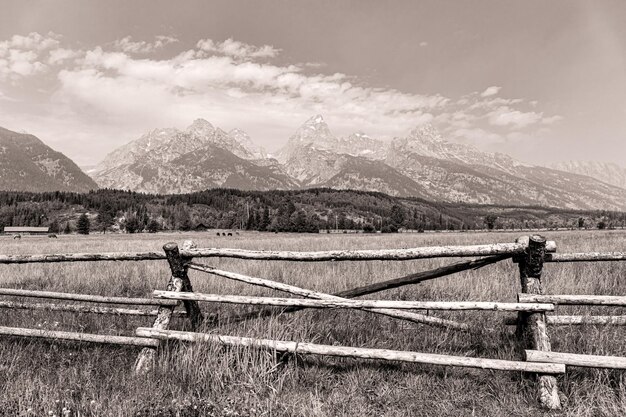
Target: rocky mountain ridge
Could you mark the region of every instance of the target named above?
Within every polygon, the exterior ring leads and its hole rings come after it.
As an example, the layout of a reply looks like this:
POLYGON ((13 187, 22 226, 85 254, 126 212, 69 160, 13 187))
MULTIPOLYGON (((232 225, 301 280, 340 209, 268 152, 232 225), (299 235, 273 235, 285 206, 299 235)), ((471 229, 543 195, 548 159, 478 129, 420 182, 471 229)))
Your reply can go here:
POLYGON ((448 141, 431 125, 418 126, 407 135, 388 142, 372 138, 361 132, 342 137, 335 136, 320 114, 308 119, 289 139, 285 146, 272 158, 243 131, 237 128, 227 132, 200 118, 185 130, 169 129, 154 130, 109 154, 96 169, 94 179, 103 187, 174 194, 219 187, 231 187, 251 190, 292 189, 318 187, 384 192, 391 195, 419 197, 435 201, 511 205, 540 205, 573 209, 597 209, 626 210, 626 190, 584 175, 525 164, 503 154, 484 152, 472 146, 448 141))

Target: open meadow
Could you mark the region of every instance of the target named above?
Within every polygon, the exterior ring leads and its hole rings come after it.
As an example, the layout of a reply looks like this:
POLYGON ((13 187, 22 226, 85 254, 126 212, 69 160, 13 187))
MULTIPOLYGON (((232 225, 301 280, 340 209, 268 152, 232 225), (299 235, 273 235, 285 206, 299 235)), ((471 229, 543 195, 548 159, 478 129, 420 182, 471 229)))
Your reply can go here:
MULTIPOLYGON (((140 348, 5 337, 0 338, 0 416, 42 416, 154 416, 530 416, 541 415, 534 382, 520 373, 315 356, 279 357, 268 352, 242 348, 226 348, 205 344, 188 345, 170 342, 159 351, 157 371, 145 376, 133 377, 132 368, 140 348)), ((234 323, 225 319, 262 307, 200 303, 205 315, 216 314, 220 324, 206 323, 202 331, 230 335, 504 359, 521 359, 512 326, 503 325, 503 320, 515 313, 468 311, 430 313, 470 324, 475 331, 466 333, 421 325, 360 311, 340 309, 309 310, 234 323)), ((208 233, 60 235, 58 239, 30 236, 15 241, 9 236, 0 237, 0 254, 26 254, 82 252, 161 251, 165 242, 192 240, 199 246, 303 251, 341 249, 371 249, 514 242, 520 233, 477 233, 350 235, 311 235, 244 232, 230 238, 208 233)), ((136 297, 149 297, 154 289, 164 289, 171 274, 166 261, 94 262, 16 265, 0 265, 0 287, 136 297)), ((331 293, 452 263, 454 259, 395 261, 294 263, 224 259, 199 259, 204 263, 223 269, 331 293)), ((520 285, 518 266, 508 261, 377 294, 364 298, 404 300, 436 300, 515 301, 520 285)), ((626 373, 622 371, 570 368, 557 380, 565 398, 563 410, 545 414, 571 416, 605 416, 626 415, 626 373)), ((546 264, 542 280, 546 293, 626 295, 626 262, 546 264)), ((2 309, 0 326, 53 329, 133 336, 135 328, 152 326, 153 318, 2 309)), ((626 356, 623 326, 565 326, 548 328, 554 351, 626 356)), ((557 252, 626 251, 626 231, 545 232, 546 237, 557 242, 557 252)), ((285 295, 190 270, 190 278, 196 292, 242 295, 285 295)), ((561 314, 624 314, 621 308, 559 307, 561 314)), ((186 326, 182 319, 175 319, 170 328, 178 330, 186 326)))

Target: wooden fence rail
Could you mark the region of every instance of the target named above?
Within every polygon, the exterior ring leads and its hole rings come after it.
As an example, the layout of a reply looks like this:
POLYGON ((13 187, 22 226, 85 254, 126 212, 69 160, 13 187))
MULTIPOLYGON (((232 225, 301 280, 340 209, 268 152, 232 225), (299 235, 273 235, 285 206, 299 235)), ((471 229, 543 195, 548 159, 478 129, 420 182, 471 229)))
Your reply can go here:
POLYGON ((120 252, 118 253, 79 253, 28 255, 0 255, 0 264, 15 264, 38 263, 78 262, 109 261, 134 261, 157 260, 166 260, 165 253, 153 252, 146 252, 128 253, 120 252))
MULTIPOLYGON (((260 251, 240 249, 210 248, 203 248, 184 250, 180 253, 188 258, 201 257, 220 257, 255 260, 293 261, 308 262, 339 261, 362 261, 385 260, 393 261, 448 257, 469 257, 499 255, 507 254, 512 255, 524 253, 528 246, 524 243, 501 243, 496 244, 461 246, 442 246, 401 249, 373 250, 348 250, 307 252, 277 251, 260 251)), ((556 244, 549 241, 548 251, 556 250, 556 244)))
POLYGON ((29 337, 87 342, 123 345, 128 345, 144 347, 148 346, 153 348, 158 347, 158 341, 153 338, 141 337, 133 337, 110 335, 92 334, 72 332, 47 330, 41 329, 30 329, 7 327, 0 327, 0 335, 11 336, 29 337))
POLYGON ((530 350, 526 350, 525 352, 527 360, 532 362, 555 363, 573 366, 600 368, 622 369, 626 369, 626 357, 592 355, 557 352, 545 352, 530 350))
POLYGON ((133 305, 147 305, 176 306, 179 302, 168 300, 160 300, 152 298, 136 298, 92 295, 69 293, 31 290, 0 288, 0 295, 40 298, 77 301, 99 303, 133 305))
MULTIPOLYGON (((156 316, 159 311, 155 309, 151 310, 112 307, 94 306, 89 306, 78 304, 46 303, 21 302, 11 301, 6 301, 2 300, 0 303, 0 308, 13 309, 41 310, 46 311, 59 311, 81 313, 106 314, 117 315, 144 316, 156 316)), ((185 317, 188 315, 183 311, 175 311, 174 314, 181 317, 185 317)))
POLYGON ((293 306, 309 308, 340 308, 371 309, 408 309, 431 310, 475 310, 508 311, 543 312, 554 310, 554 304, 522 303, 470 302, 416 301, 376 300, 301 299, 291 298, 263 297, 210 294, 183 292, 174 292, 155 290, 153 294, 155 298, 178 300, 186 300, 221 303, 281 306, 293 306))
MULTIPOLYGON (((342 300, 345 298, 310 290, 300 288, 295 286, 274 281, 221 270, 205 265, 190 263, 189 268, 237 281, 273 289, 288 293, 315 299, 342 300)), ((367 311, 413 322, 426 324, 458 330, 466 331, 470 329, 469 325, 446 319, 405 311, 386 309, 364 309, 367 311)), ((274 312, 268 311, 264 313, 256 313, 244 318, 255 318, 260 316, 274 314, 274 312)), ((285 309, 281 313, 294 311, 294 309, 285 309)))
POLYGON ((524 294, 520 293, 518 296, 518 301, 522 303, 547 303, 567 305, 586 305, 609 306, 626 306, 626 296, 591 295, 556 295, 534 294, 524 294))
POLYGON ((561 262, 587 262, 610 261, 626 261, 626 252, 608 252, 606 253, 596 252, 590 253, 576 253, 546 254, 544 262, 552 262, 556 263, 561 262))
MULTIPOLYGON (((190 249, 181 251, 181 255, 186 258, 201 257, 220 257, 244 259, 294 261, 313 262, 334 261, 410 260, 445 257, 468 257, 502 255, 513 255, 523 253, 527 247, 527 243, 499 243, 495 244, 462 246, 441 246, 401 249, 328 251, 306 252, 278 251, 260 251, 241 249, 215 248, 208 248, 190 249)), ((111 253, 77 253, 22 255, 0 255, 0 264, 54 263, 65 262, 125 261, 167 260, 166 254, 158 252, 113 252, 111 253)), ((554 252, 556 248, 556 242, 548 241, 546 245, 546 252, 554 252)), ((555 256, 550 262, 568 261, 555 256)), ((611 254, 612 258, 617 258, 617 254, 611 254)), ((620 255, 626 259, 626 254, 620 255)), ((583 254, 571 254, 583 256, 583 254)))
MULTIPOLYGON (((546 323, 549 325, 626 325, 626 316, 601 316, 579 315, 574 315, 570 316, 566 315, 551 315, 546 317, 546 323)), ((517 318, 506 318, 504 321, 505 325, 517 325, 518 322, 517 318)))
POLYGON ((301 354, 310 354, 357 358, 410 362, 416 363, 511 371, 532 372, 538 372, 548 374, 555 374, 564 373, 565 369, 564 365, 493 359, 453 356, 405 351, 326 345, 300 342, 282 341, 233 336, 225 336, 212 334, 165 330, 158 330, 150 328, 137 328, 136 335, 143 337, 150 337, 162 340, 177 340, 191 342, 207 342, 230 346, 243 346, 260 348, 280 352, 285 352, 301 354))

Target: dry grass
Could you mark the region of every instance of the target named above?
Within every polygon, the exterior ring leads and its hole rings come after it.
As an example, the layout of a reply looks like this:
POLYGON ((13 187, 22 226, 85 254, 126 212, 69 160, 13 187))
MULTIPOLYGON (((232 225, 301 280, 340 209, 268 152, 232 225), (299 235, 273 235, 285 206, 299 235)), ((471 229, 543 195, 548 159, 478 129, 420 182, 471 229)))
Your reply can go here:
MULTIPOLYGON (((0 415, 19 415, 118 416, 421 416, 496 415, 533 416, 539 414, 532 381, 514 373, 316 357, 276 358, 270 353, 244 349, 225 349, 217 346, 168 344, 160 353, 157 373, 137 379, 130 372, 139 349, 9 338, 0 340, 0 415)), ((470 322, 479 332, 470 335, 414 324, 357 311, 335 310, 312 310, 236 324, 225 322, 205 330, 225 334, 508 359, 520 358, 511 329, 501 324, 505 313, 455 312, 437 315, 470 322)), ((192 239, 200 246, 224 246, 261 249, 309 250, 410 247, 449 244, 513 242, 516 234, 441 234, 353 236, 248 234, 227 238, 207 234, 61 236, 58 240, 25 236, 20 242, 1 238, 2 254, 158 250, 164 242, 192 239)), ((112 295, 147 296, 154 289, 163 289, 170 275, 164 261, 141 262, 13 265, 0 266, 0 286, 112 295)), ((268 278, 326 292, 338 291, 446 264, 450 259, 395 262, 294 263, 229 260, 211 260, 212 265, 241 273, 268 278)), ((371 296, 392 299, 513 301, 519 289, 518 273, 512 262, 503 262, 489 267, 371 296)), ((558 381, 568 401, 560 415, 626 415, 626 380, 624 372, 572 369, 558 381)), ((547 265, 544 280, 548 293, 591 294, 626 294, 626 263, 547 265)), ((0 325, 131 335, 136 327, 150 325, 151 318, 130 318, 23 311, 2 311, 0 325)), ((550 328, 554 351, 626 355, 622 327, 574 327, 550 328)), ((548 235, 559 245, 559 251, 626 250, 625 232, 562 232, 548 235)), ((277 293, 192 271, 191 278, 196 291, 229 294, 273 294, 277 293)), ((228 317, 254 308, 204 304, 202 310, 228 317)), ((592 309, 560 307, 559 313, 622 313, 619 308, 592 309)), ((172 327, 183 328, 185 323, 177 320, 172 327)))

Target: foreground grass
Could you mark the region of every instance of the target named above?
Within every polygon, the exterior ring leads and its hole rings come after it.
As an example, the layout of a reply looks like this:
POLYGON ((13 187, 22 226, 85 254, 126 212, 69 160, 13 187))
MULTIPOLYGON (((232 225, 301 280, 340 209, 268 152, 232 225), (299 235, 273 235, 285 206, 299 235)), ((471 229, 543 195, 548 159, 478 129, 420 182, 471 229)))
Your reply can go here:
MULTIPOLYGON (((307 356, 277 358, 269 352, 171 343, 160 350, 158 369, 151 375, 135 378, 130 371, 139 349, 2 337, 0 341, 0 415, 117 416, 456 416, 461 415, 532 416, 540 414, 532 381, 517 373, 307 356)), ((480 312, 455 312, 436 314, 470 323, 477 329, 470 335, 405 322, 357 311, 335 310, 312 310, 231 324, 226 318, 257 308, 203 304, 203 311, 221 316, 220 324, 202 330, 224 334, 507 359, 520 359, 512 328, 501 325, 506 313, 480 312)), ((514 234, 442 234, 351 236, 245 234, 228 238, 206 234, 61 236, 58 241, 27 236, 20 241, 1 238, 2 254, 159 250, 164 242, 192 239, 200 246, 223 246, 262 249, 312 250, 409 247, 451 244, 471 244, 514 241, 514 234)), ((163 289, 170 275, 165 261, 142 262, 11 265, 0 266, 0 286, 126 296, 149 296, 153 289, 163 289)), ((371 262, 291 263, 213 259, 202 261, 226 269, 331 293, 443 265, 453 260, 428 260, 397 262, 371 262)), ((514 301, 520 285, 515 264, 504 262, 492 266, 370 296, 389 299, 514 301)), ((560 415, 626 415, 626 380, 624 372, 569 368, 558 382, 568 402, 560 415)), ((548 293, 585 294, 626 294, 626 263, 545 265, 544 282, 548 293)), ((137 326, 150 326, 152 319, 4 310, 0 316, 0 325, 130 335, 137 326)), ((626 356, 622 328, 605 326, 550 328, 553 350, 626 356)), ((548 235, 558 243, 559 251, 626 250, 625 232, 563 232, 548 235)), ((270 295, 278 293, 191 271, 190 275, 195 291, 228 294, 270 295)), ((618 308, 590 309, 560 307, 560 314, 625 314, 618 308)), ((185 323, 179 320, 171 327, 184 329, 185 323)))

